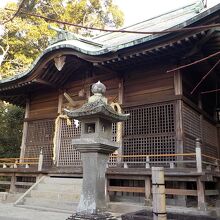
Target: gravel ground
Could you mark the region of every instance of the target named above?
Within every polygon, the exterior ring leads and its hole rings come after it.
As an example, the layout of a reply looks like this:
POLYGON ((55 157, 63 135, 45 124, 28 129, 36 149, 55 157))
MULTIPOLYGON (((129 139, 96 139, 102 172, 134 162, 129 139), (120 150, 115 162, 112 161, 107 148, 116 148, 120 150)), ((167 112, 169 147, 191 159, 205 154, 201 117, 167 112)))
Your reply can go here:
POLYGON ((14 207, 13 204, 0 204, 0 220, 65 220, 72 214, 55 212, 47 211, 43 211, 30 209, 18 207, 14 207))

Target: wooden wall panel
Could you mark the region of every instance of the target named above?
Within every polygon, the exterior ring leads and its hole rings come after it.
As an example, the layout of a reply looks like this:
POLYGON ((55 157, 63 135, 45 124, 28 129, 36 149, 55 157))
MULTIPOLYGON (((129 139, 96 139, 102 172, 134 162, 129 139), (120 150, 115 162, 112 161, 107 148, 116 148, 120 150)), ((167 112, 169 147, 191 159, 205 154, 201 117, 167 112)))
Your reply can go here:
POLYGON ((202 141, 202 153, 211 156, 215 157, 219 157, 218 154, 218 138, 217 127, 206 119, 198 112, 193 109, 188 105, 184 102, 183 109, 183 119, 184 141, 184 152, 187 153, 195 152, 195 142, 196 138, 200 138, 202 141))
POLYGON ((43 92, 45 93, 40 92, 37 94, 32 94, 30 98, 30 110, 29 119, 39 119, 52 118, 56 118, 57 114, 58 106, 58 91, 53 92, 47 91, 43 92))
POLYGON ((195 152, 195 142, 196 138, 202 138, 202 130, 200 118, 200 114, 196 111, 191 108, 191 107, 184 103, 183 106, 183 123, 184 141, 184 153, 190 153, 195 152))
MULTIPOLYGON (((79 105, 82 105, 87 99, 91 94, 90 95, 91 85, 99 80, 103 83, 104 83, 107 89, 106 94, 107 99, 108 97, 109 102, 112 102, 113 100, 117 100, 118 96, 119 80, 119 78, 113 74, 109 74, 107 75, 103 75, 86 78, 85 80, 78 81, 74 81, 70 83, 69 83, 65 86, 64 91, 68 93, 68 95, 70 95, 72 99, 76 101, 80 101, 79 105), (84 90, 85 94, 85 97, 79 97, 79 95, 78 95, 80 90, 84 90)), ((68 104, 67 100, 64 99, 63 107, 64 107, 68 104)))
POLYGON ((217 157, 218 153, 217 146, 218 148, 218 140, 217 127, 206 120, 203 120, 203 127, 202 125, 203 131, 204 149, 204 153, 211 156, 216 157, 217 157))
POLYGON ((170 74, 164 73, 167 68, 163 67, 158 67, 158 69, 150 70, 139 70, 133 73, 127 73, 129 74, 125 77, 124 84, 124 104, 129 106, 129 104, 133 105, 144 104, 155 102, 165 101, 167 97, 171 97, 174 96, 174 78, 172 73, 170 74))

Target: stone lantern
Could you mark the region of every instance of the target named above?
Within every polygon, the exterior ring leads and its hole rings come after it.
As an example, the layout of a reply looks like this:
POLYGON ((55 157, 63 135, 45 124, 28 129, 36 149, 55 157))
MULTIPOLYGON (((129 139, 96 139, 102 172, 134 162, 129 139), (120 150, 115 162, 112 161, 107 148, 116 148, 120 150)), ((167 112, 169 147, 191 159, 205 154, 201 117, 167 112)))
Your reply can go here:
POLYGON ((127 114, 118 114, 112 107, 108 105, 107 100, 104 95, 106 88, 100 81, 92 85, 92 92, 94 95, 89 98, 87 103, 78 109, 70 111, 66 110, 67 115, 71 118, 78 119, 81 123, 81 137, 78 139, 73 139, 72 143, 81 154, 83 163, 83 187, 81 197, 77 209, 77 213, 87 215, 102 213, 106 210, 105 187, 105 175, 106 167, 110 154, 114 152, 119 147, 117 143, 112 141, 112 123, 126 120, 129 115, 127 114))

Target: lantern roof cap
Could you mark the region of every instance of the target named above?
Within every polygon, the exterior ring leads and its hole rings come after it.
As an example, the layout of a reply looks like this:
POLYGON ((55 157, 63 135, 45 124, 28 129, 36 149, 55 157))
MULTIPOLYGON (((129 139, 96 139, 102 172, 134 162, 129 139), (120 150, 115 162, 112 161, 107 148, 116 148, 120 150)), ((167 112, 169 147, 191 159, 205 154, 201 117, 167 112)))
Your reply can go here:
POLYGON ((86 103, 81 107, 77 109, 73 110, 67 110, 65 109, 66 114, 71 118, 78 119, 78 120, 92 118, 102 118, 110 121, 115 122, 125 121, 129 116, 129 114, 118 113, 108 104, 107 99, 104 95, 106 88, 104 84, 99 81, 98 82, 92 85, 92 89, 91 89, 93 94, 95 94, 90 97, 89 98, 87 103, 86 103))

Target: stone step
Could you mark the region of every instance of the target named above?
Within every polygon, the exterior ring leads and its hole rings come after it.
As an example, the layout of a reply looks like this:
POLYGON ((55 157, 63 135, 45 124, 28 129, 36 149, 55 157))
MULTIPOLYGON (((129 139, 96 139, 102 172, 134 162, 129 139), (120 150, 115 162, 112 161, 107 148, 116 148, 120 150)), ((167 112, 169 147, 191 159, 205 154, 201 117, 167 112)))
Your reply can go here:
POLYGON ((74 212, 75 212, 77 206, 72 209, 74 210, 64 210, 57 208, 52 208, 39 206, 23 205, 16 205, 16 207, 18 207, 30 209, 42 211, 53 212, 62 213, 66 213, 70 215, 74 212))
POLYGON ((24 201, 23 205, 27 206, 38 207, 42 207, 55 209, 64 210, 72 211, 76 210, 77 204, 78 203, 63 201, 59 201, 51 199, 34 198, 30 197, 31 198, 26 197, 24 200, 24 201))
POLYGON ((82 184, 67 184, 69 185, 63 184, 54 184, 42 183, 38 185, 35 189, 35 190, 44 191, 49 191, 64 192, 77 193, 81 193, 82 184))
POLYGON ((29 195, 31 198, 35 198, 48 199, 59 201, 71 201, 78 202, 80 198, 80 194, 79 192, 75 193, 69 192, 64 192, 48 191, 36 190, 32 190, 29 195))
POLYGON ((130 212, 134 212, 139 210, 144 209, 147 207, 141 204, 130 203, 118 202, 109 202, 108 205, 108 210, 111 212, 120 214, 124 214, 130 212))
POLYGON ((75 184, 77 185, 82 184, 82 178, 67 178, 51 177, 46 177, 43 181, 42 183, 56 184, 60 184, 71 185, 71 184, 75 185, 75 184))

